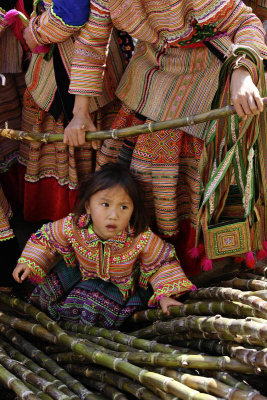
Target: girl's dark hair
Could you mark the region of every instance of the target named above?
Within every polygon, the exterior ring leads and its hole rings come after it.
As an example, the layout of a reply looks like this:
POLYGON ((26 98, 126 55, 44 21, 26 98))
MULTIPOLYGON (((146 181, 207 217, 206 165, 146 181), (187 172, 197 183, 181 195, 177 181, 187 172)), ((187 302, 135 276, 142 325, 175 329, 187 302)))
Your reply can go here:
POLYGON ((111 162, 104 165, 97 171, 90 176, 90 178, 81 185, 80 192, 79 201, 74 210, 76 224, 78 223, 79 217, 86 212, 85 205, 93 195, 99 191, 108 189, 118 185, 122 187, 127 193, 133 202, 134 208, 130 223, 132 228, 133 226, 136 236, 146 230, 147 226, 147 214, 144 207, 143 192, 135 178, 124 165, 117 163, 111 163, 111 162))

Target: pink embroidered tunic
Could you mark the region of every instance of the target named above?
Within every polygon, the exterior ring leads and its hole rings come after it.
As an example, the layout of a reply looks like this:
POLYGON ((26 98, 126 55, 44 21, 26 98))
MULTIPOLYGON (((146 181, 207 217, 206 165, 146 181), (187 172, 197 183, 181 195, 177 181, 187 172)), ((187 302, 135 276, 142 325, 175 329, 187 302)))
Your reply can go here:
POLYGON ((86 229, 79 229, 74 221, 73 214, 55 222, 46 224, 29 239, 19 260, 20 263, 27 263, 31 271, 32 278, 41 282, 62 255, 67 265, 75 267, 78 263, 83 280, 98 278, 111 282, 118 287, 125 299, 134 291, 136 280, 141 287, 147 287, 148 282, 153 286, 154 294, 150 299, 148 305, 153 307, 162 296, 178 296, 186 291, 194 289, 194 286, 185 275, 176 256, 173 246, 162 240, 149 229, 135 237, 126 231, 104 242, 94 233, 86 229))

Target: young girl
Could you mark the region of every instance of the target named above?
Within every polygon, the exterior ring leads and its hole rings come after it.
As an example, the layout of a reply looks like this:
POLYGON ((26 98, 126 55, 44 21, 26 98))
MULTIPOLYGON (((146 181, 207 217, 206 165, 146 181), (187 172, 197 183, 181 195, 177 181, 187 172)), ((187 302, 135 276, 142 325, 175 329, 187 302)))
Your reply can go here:
POLYGON ((181 305, 175 299, 183 293, 194 288, 181 268, 173 247, 156 236, 147 226, 140 188, 131 175, 122 165, 109 163, 93 174, 82 189, 79 203, 74 213, 58 221, 46 224, 29 239, 13 273, 14 278, 18 283, 29 277, 38 282, 45 281, 36 287, 31 296, 31 300, 55 319, 69 320, 108 327, 119 327, 131 314, 140 309, 159 305, 166 314, 170 305, 181 305), (60 262, 51 274, 46 276, 61 256, 69 268, 60 262), (153 292, 148 289, 151 284, 153 292))

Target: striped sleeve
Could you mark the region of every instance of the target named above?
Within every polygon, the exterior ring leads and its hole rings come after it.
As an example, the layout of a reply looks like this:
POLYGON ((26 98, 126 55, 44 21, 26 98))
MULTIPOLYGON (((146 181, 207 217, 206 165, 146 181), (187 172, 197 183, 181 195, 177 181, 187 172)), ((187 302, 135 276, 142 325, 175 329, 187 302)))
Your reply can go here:
POLYGON ((91 96, 98 96, 102 94, 103 76, 106 66, 107 52, 109 40, 112 28, 111 18, 108 9, 108 0, 91 0, 91 10, 89 20, 81 30, 75 43, 75 47, 72 65, 70 87, 69 92, 73 94, 79 94, 91 96), (88 75, 90 75, 89 80, 88 75))
MULTIPOLYGON (((36 44, 36 46, 41 45, 64 42, 66 40, 73 34, 79 30, 81 26, 71 25, 66 24, 63 19, 54 12, 53 8, 50 8, 44 12, 40 15, 35 16, 30 20, 29 27, 31 35, 33 40, 36 44)), ((88 18, 89 11, 86 15, 87 19, 88 18)))
POLYGON ((267 49, 264 38, 265 38, 265 32, 261 22, 257 16, 250 11, 252 10, 242 2, 238 0, 233 1, 233 8, 229 11, 228 15, 223 17, 217 27, 219 31, 227 33, 227 36, 222 36, 211 41, 211 44, 218 50, 226 56, 230 55, 234 49, 233 45, 240 46, 248 46, 253 49, 257 54, 263 58, 267 58, 267 49))
POLYGON ((169 296, 177 297, 186 292, 195 289, 195 287, 186 276, 180 265, 180 263, 177 257, 173 246, 165 242, 156 235, 151 232, 150 238, 146 246, 142 252, 140 260, 140 270, 141 272, 139 282, 140 286, 146 287, 147 283, 151 284, 154 291, 153 295, 148 302, 148 306, 151 307, 157 305, 159 300, 164 297, 171 297, 169 296))
POLYGON ((74 265, 75 259, 75 255, 72 247, 65 236, 64 231, 65 224, 69 217, 50 223, 43 225, 36 233, 32 234, 25 247, 18 262, 19 263, 26 263, 30 269, 32 278, 37 282, 41 282, 60 257, 64 258, 67 264, 74 265))

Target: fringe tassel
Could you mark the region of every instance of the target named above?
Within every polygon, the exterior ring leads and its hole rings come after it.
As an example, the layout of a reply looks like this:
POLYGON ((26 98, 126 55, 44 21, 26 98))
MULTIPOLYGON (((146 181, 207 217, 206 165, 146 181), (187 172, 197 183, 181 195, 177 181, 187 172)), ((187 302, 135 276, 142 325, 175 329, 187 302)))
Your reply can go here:
POLYGON ((200 255, 198 247, 195 247, 191 248, 189 251, 188 249, 188 254, 189 254, 191 258, 195 259, 199 257, 200 255))
POLYGON ((209 271, 213 269, 213 267, 212 260, 205 258, 204 259, 201 265, 204 272, 205 271, 209 271))
POLYGON ((246 257, 245 260, 247 267, 252 268, 254 268, 256 263, 256 261, 254 255, 252 251, 248 251, 250 252, 246 253, 246 257))

